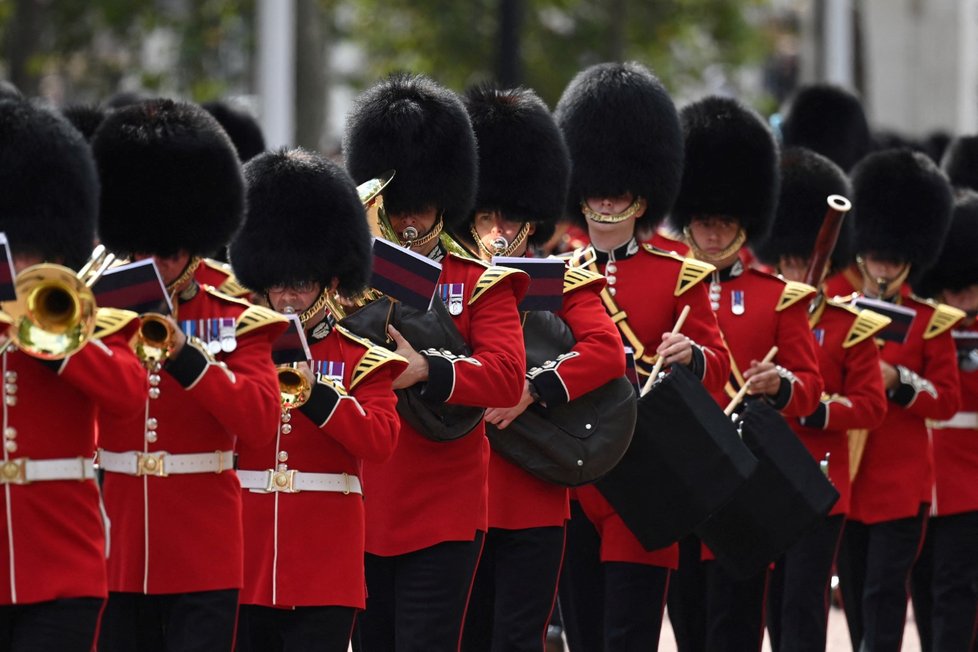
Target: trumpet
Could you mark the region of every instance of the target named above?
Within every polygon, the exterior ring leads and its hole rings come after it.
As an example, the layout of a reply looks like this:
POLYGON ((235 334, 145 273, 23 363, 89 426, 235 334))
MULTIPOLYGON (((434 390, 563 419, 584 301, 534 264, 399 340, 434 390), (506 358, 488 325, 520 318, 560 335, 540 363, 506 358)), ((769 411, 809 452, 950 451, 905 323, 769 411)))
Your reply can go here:
POLYGON ((147 369, 152 369, 166 360, 172 349, 176 332, 171 322, 164 315, 157 313, 147 313, 142 315, 140 325, 136 336, 134 349, 137 356, 147 369))
POLYGON ((91 287, 114 261, 115 255, 108 253, 104 245, 98 245, 89 260, 78 273, 65 266, 46 263, 30 266, 19 273, 15 280, 17 299, 4 307, 12 322, 9 342, 31 356, 46 360, 61 360, 79 350, 90 339, 95 327, 97 308, 91 287))
POLYGON ((298 367, 298 362, 278 366, 277 371, 280 393, 281 406, 284 412, 300 407, 308 401, 311 395, 312 387, 307 378, 298 367))

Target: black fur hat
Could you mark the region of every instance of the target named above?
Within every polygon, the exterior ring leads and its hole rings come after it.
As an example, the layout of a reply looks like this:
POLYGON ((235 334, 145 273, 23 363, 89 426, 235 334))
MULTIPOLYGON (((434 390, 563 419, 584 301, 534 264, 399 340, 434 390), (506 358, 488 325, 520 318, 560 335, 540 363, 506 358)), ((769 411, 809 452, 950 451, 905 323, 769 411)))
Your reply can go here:
POLYGON ((629 193, 647 200, 645 217, 650 224, 658 223, 671 209, 678 193, 683 165, 683 142, 678 114, 672 99, 662 84, 647 68, 636 62, 598 64, 579 72, 565 89, 555 109, 555 117, 564 135, 572 162, 571 182, 568 197, 568 214, 580 216, 580 201, 592 197, 612 197, 629 193))
POLYGON ((734 99, 712 96, 684 107, 680 113, 685 139, 685 164, 680 192, 670 218, 671 225, 678 233, 688 226, 694 216, 705 214, 723 215, 736 218, 745 231, 748 244, 761 240, 767 232, 773 217, 779 192, 779 158, 778 147, 766 122, 757 114, 734 99))
POLYGON ((934 296, 944 290, 956 291, 978 283, 978 206, 978 193, 971 191, 964 191, 957 196, 954 206, 949 230, 943 247, 935 263, 923 276, 914 289, 924 296, 934 296))
POLYGON ((363 289, 370 276, 371 240, 364 210, 353 181, 342 168, 318 154, 298 149, 262 153, 244 167, 247 190, 247 208, 244 223, 229 246, 230 259, 237 279, 251 290, 262 293, 275 285, 292 285, 313 280, 327 287, 334 277, 338 278, 338 290, 351 295, 363 289))
POLYGON ((256 119, 245 110, 221 101, 202 103, 203 108, 209 112, 222 126, 230 138, 235 147, 241 162, 245 163, 265 150, 265 142, 261 128, 256 119))
POLYGON ((872 137, 861 102, 854 94, 840 87, 827 84, 815 84, 802 87, 790 102, 782 127, 783 143, 785 147, 800 146, 810 149, 828 158, 847 172, 872 150, 872 137))
POLYGON ((60 115, 24 101, 0 101, 0 189, 0 231, 5 231, 14 253, 37 255, 49 262, 59 262, 76 269, 84 263, 92 252, 98 204, 99 186, 95 164, 89 147, 80 133, 60 115))
POLYGON ((92 104, 73 104, 62 108, 61 112, 64 116, 84 137, 86 141, 91 142, 95 132, 104 120, 106 116, 106 112, 102 107, 92 104))
POLYGON ((476 144, 468 114, 457 95, 425 76, 394 73, 358 96, 348 117, 344 141, 347 168, 357 185, 392 169, 396 171, 395 177, 384 191, 384 205, 389 213, 414 213, 433 207, 443 213, 447 225, 467 219, 474 202, 478 172, 476 144))
MULTIPOLYGON (((570 168, 567 149, 560 131, 547 107, 534 91, 523 88, 504 90, 486 84, 469 89, 463 99, 477 139, 479 160, 479 175, 475 209, 498 211, 511 220, 536 223, 533 242, 545 242, 552 234, 557 220, 565 209, 570 168)), ((452 225, 459 237, 470 240, 471 214, 461 224, 452 225)))
MULTIPOLYGON (((784 149, 780 162, 781 179, 780 194, 775 217, 768 236, 753 249, 762 261, 776 266, 781 256, 807 258, 812 255, 816 239, 827 211, 827 196, 835 194, 849 198, 851 193, 847 177, 840 167, 824 156, 802 147, 784 149)), ((843 220, 838 242, 831 255, 831 268, 836 271, 848 264, 851 228, 846 228, 851 216, 845 216, 843 220)))
POLYGON ((241 221, 244 201, 244 187, 240 163, 230 140, 216 120, 198 105, 162 99, 136 104, 111 112, 96 133, 92 144, 102 184, 102 196, 99 223, 99 236, 110 250, 122 254, 143 253, 171 256, 183 249, 193 256, 205 256, 225 246, 241 221))
POLYGON ((859 254, 871 253, 886 260, 909 262, 919 274, 935 260, 943 244, 949 224, 953 201, 951 187, 946 177, 925 154, 905 149, 891 149, 871 154, 853 169, 852 179, 853 191, 854 251, 859 254))
POLYGON ((978 191, 978 135, 960 136, 952 141, 944 155, 942 163, 942 168, 947 174, 952 185, 956 187, 978 191))

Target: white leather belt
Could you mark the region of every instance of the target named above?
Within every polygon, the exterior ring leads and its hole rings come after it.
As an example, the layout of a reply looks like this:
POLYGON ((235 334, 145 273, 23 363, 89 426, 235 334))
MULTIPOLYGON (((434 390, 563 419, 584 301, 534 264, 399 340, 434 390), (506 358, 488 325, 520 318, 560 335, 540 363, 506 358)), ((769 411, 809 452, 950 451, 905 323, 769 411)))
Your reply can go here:
POLYGON ((207 453, 181 454, 173 454, 163 451, 144 453, 136 451, 112 452, 99 449, 98 458, 98 466, 105 471, 137 476, 150 476, 165 477, 178 474, 219 473, 232 469, 234 461, 233 451, 215 451, 207 453))
POLYGON ((978 412, 957 412, 950 420, 944 421, 937 421, 932 423, 933 427, 940 429, 949 428, 972 429, 978 429, 978 412))
POLYGON ((256 492, 271 493, 275 492, 288 493, 295 493, 301 491, 337 492, 347 494, 362 494, 360 482, 357 476, 346 474, 301 472, 296 470, 280 471, 268 470, 264 471, 250 470, 238 470, 237 475, 243 488, 256 492))
POLYGON ((96 477, 92 458, 83 457, 35 460, 24 458, 15 458, 0 462, 0 484, 26 484, 38 481, 69 480, 90 480, 96 477))

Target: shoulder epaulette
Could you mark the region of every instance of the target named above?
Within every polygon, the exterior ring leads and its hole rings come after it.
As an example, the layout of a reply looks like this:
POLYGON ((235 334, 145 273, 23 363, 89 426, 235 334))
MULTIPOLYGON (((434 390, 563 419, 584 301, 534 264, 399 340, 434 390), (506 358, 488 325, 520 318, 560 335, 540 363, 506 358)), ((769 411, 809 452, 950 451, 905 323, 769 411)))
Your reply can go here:
POLYGON ((407 362, 403 357, 385 348, 375 345, 369 340, 356 335, 343 327, 338 326, 334 329, 348 339, 365 347, 366 351, 358 362, 351 376, 350 390, 357 386, 362 380, 384 365, 393 362, 407 362))
POLYGON ((251 293, 249 290, 239 283, 230 265, 213 259, 205 258, 202 263, 212 269, 226 275, 226 277, 217 288, 218 291, 233 297, 244 297, 251 293))
POLYGON ((563 293, 567 294, 581 288, 596 282, 601 282, 605 277, 599 273, 583 268, 573 268, 569 267, 565 269, 563 281, 563 293))
POLYGON ((778 301, 775 311, 780 312, 802 300, 815 294, 816 289, 809 285, 802 283, 791 281, 786 281, 785 286, 778 301))
POLYGON ((468 305, 472 305, 487 291, 503 279, 515 274, 525 274, 525 272, 513 268, 498 266, 489 266, 482 274, 478 280, 468 301, 468 305))
POLYGON ((222 292, 216 288, 210 285, 205 284, 201 286, 206 293, 212 296, 225 301, 239 305, 248 306, 252 306, 252 304, 244 298, 232 296, 222 292))
POLYGON ((235 335, 239 337, 249 332, 270 324, 284 323, 286 321, 284 317, 278 313, 262 306, 254 305, 250 305, 238 318, 235 331, 235 335))
POLYGON ((675 252, 663 250, 648 243, 642 245, 644 250, 652 254, 674 260, 682 264, 674 292, 674 296, 680 296, 710 275, 716 268, 711 264, 691 258, 685 257, 675 252))
POLYGON ((861 310, 846 302, 846 300, 851 300, 852 297, 840 296, 827 299, 825 303, 839 309, 844 310, 854 315, 860 315, 861 310))
POLYGON ((849 348, 865 340, 874 336, 892 322, 890 318, 870 310, 865 309, 856 311, 847 306, 838 306, 847 309, 847 311, 856 312, 856 317, 844 339, 842 345, 844 349, 849 348))
POLYGON ((945 304, 927 301, 927 303, 933 307, 934 311, 923 335, 924 340, 932 339, 949 330, 960 321, 965 318, 966 313, 958 309, 945 304))
POLYGON ((576 249, 572 251, 557 255, 557 258, 563 259, 570 268, 586 268, 593 264, 596 260, 596 255, 593 246, 589 245, 585 247, 576 249))
POLYGON ((476 264, 483 268, 487 268, 491 267, 491 264, 479 258, 472 256, 464 255, 450 251, 446 255, 463 262, 476 264))
POLYGON ((92 336, 95 339, 100 339, 117 332, 124 328, 135 319, 139 318, 138 314, 132 311, 107 307, 101 307, 97 309, 95 327, 92 336))

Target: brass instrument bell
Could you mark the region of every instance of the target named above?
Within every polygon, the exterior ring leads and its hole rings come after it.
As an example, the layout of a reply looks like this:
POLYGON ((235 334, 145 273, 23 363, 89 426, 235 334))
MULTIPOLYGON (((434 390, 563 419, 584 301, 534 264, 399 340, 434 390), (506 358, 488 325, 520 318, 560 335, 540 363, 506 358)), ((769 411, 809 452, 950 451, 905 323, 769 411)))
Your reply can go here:
POLYGON ((298 368, 298 362, 277 366, 277 374, 280 392, 281 407, 285 411, 300 407, 308 401, 311 395, 312 387, 306 376, 298 368))

